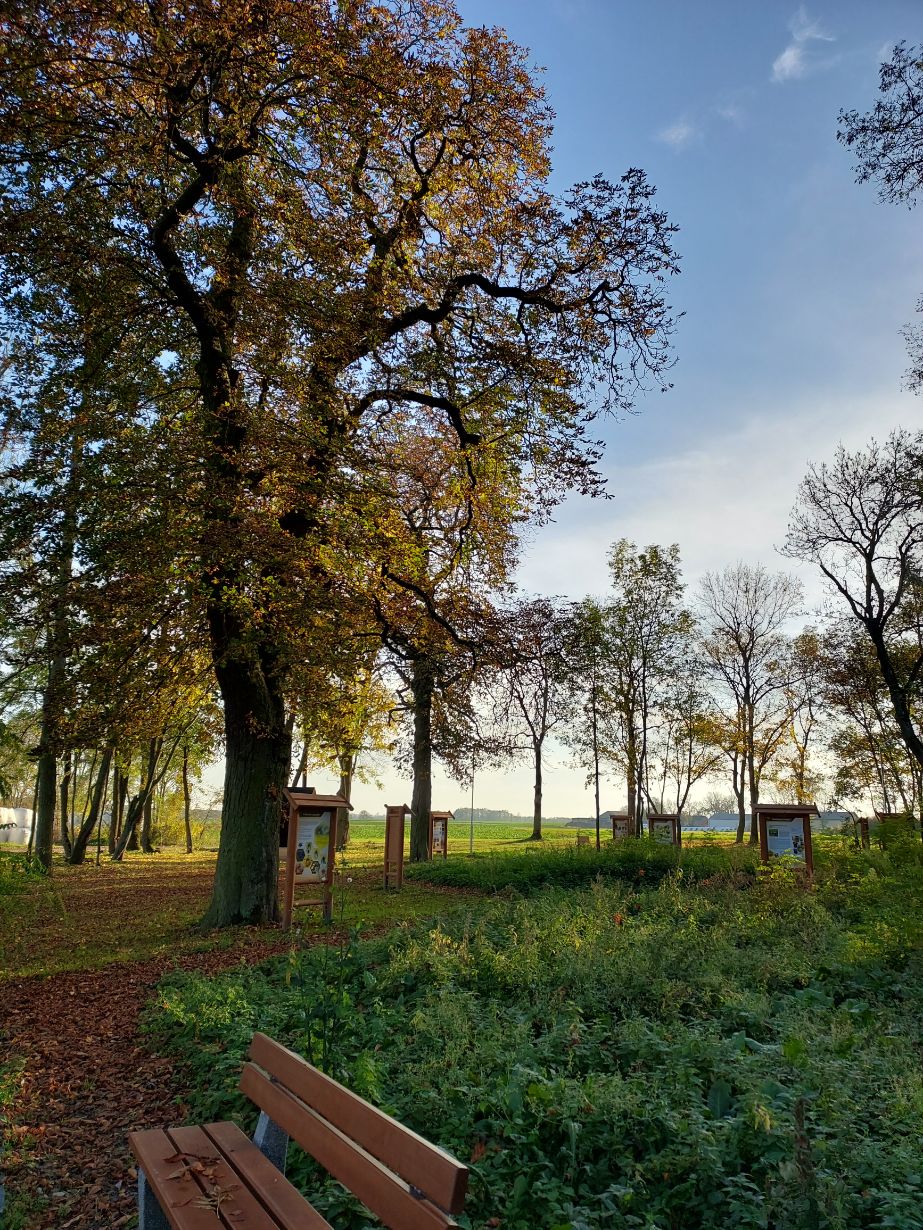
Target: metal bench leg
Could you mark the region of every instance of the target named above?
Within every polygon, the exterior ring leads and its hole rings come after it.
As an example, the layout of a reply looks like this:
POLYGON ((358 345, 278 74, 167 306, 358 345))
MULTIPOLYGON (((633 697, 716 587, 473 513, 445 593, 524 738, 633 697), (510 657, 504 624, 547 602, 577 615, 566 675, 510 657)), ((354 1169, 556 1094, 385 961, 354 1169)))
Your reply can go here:
POLYGON ((289 1139, 288 1134, 279 1127, 265 1112, 261 1112, 253 1139, 254 1143, 268 1160, 284 1175, 286 1169, 287 1151, 289 1139))
POLYGON ((170 1230, 170 1225, 156 1197, 150 1187, 143 1170, 138 1170, 138 1207, 139 1211, 138 1230, 170 1230))

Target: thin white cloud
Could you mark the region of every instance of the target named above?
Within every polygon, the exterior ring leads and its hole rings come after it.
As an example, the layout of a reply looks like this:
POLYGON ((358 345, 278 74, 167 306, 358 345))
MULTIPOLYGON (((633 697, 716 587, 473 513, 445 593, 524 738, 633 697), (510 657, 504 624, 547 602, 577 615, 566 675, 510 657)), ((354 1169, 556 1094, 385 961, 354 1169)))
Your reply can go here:
POLYGON ((657 135, 658 140, 669 145, 675 149, 679 150, 698 140, 702 136, 700 128, 688 120, 683 118, 663 129, 657 135))
POLYGON ((828 33, 817 20, 810 17, 802 5, 790 20, 791 41, 775 59, 772 66, 771 80, 776 83, 781 83, 806 76, 812 70, 823 66, 826 61, 817 56, 812 44, 834 42, 834 36, 828 33))
POLYGON ((719 117, 735 127, 739 128, 743 126, 745 118, 745 112, 737 103, 729 102, 715 107, 715 112, 719 117))

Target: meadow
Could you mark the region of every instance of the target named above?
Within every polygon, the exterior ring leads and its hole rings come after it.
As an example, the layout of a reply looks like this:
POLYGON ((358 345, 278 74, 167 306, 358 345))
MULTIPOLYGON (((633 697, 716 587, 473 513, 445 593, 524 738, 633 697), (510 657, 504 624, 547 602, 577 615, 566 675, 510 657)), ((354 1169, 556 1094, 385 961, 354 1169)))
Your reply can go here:
MULTIPOLYGON (((237 1117, 249 1129, 252 1112, 234 1091, 241 1061, 253 1030, 268 1031, 470 1164, 473 1178, 464 1226, 580 1230, 599 1228, 845 1230, 923 1227, 919 1142, 923 1137, 923 860, 917 843, 864 854, 835 839, 819 840, 817 882, 809 888, 792 865, 780 861, 770 876, 743 876, 736 859, 691 878, 680 865, 658 878, 651 871, 663 852, 644 842, 652 862, 632 880, 602 876, 581 887, 530 886, 527 897, 509 886, 495 896, 469 895, 435 919, 406 922, 386 935, 363 941, 354 930, 333 948, 303 944, 257 968, 237 968, 213 978, 181 973, 163 983, 145 1024, 153 1046, 179 1062, 192 1118, 237 1117)), ((297 1155, 289 1170, 338 1229, 355 1230, 371 1224, 344 1192, 297 1155)), ((486 859, 506 863, 512 880, 534 856, 520 850, 486 859)))

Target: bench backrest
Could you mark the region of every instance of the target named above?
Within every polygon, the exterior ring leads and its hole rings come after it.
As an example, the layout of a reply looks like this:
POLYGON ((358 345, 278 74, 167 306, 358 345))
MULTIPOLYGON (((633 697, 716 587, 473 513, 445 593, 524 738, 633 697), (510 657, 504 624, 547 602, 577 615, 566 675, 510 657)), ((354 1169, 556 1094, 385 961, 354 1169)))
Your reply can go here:
POLYGON ((467 1189, 468 1169, 453 1157, 373 1106, 267 1036, 257 1032, 253 1039, 240 1084, 241 1090, 310 1155, 392 1230, 442 1230, 455 1225, 451 1215, 461 1212, 467 1189))

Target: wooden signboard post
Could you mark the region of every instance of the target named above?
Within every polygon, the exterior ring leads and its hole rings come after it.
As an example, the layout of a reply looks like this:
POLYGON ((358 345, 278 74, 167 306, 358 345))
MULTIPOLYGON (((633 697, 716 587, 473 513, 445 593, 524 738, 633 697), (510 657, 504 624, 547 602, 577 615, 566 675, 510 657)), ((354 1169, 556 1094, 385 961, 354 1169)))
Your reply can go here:
POLYGON ((332 914, 332 892, 338 815, 350 809, 350 804, 340 795, 319 795, 306 787, 292 787, 283 790, 288 804, 288 816, 283 825, 285 872, 283 903, 283 929, 290 929, 296 886, 309 886, 320 890, 320 895, 307 899, 306 904, 322 905, 325 920, 330 921, 332 914))
POLYGON ((454 819, 454 814, 450 811, 431 811, 430 816, 429 841, 429 859, 440 853, 443 858, 447 858, 447 832, 449 819, 454 819))
POLYGON ((789 855, 806 863, 809 874, 813 874, 813 851, 811 835, 810 816, 819 814, 815 804, 781 805, 761 805, 757 806, 756 813, 760 845, 760 855, 762 863, 768 863, 771 856, 789 855))
POLYGON ((384 874, 384 888, 401 888, 403 880, 405 820, 411 809, 405 805, 386 805, 385 828, 384 874))
POLYGON ((633 835, 630 816, 628 812, 609 812, 612 829, 612 837, 613 841, 618 841, 633 835))
POLYGON ((650 837, 659 843, 680 846, 681 840, 678 814, 660 813, 656 814, 650 813, 648 819, 648 829, 650 837))

